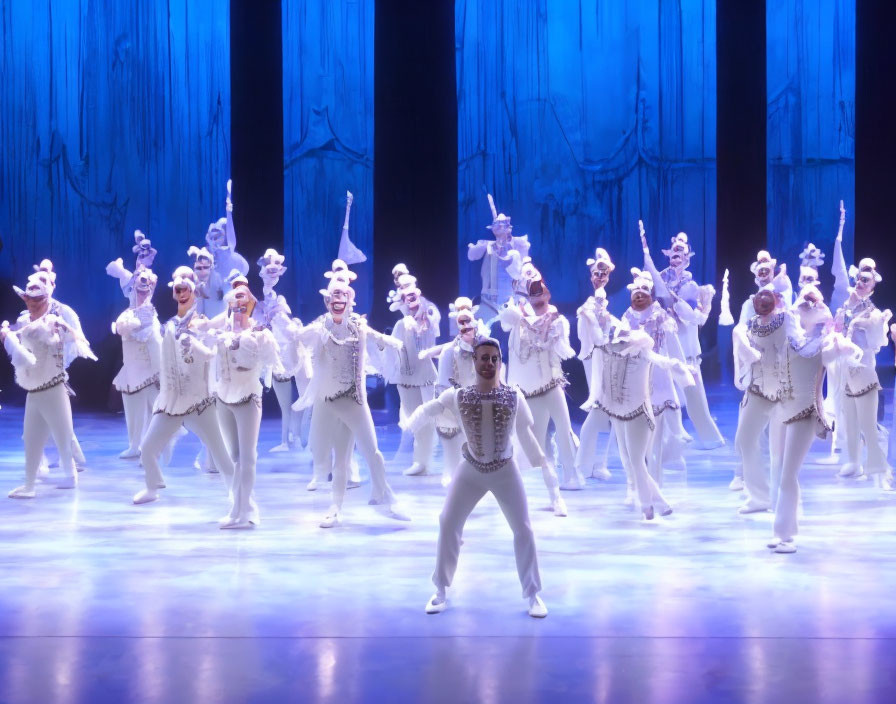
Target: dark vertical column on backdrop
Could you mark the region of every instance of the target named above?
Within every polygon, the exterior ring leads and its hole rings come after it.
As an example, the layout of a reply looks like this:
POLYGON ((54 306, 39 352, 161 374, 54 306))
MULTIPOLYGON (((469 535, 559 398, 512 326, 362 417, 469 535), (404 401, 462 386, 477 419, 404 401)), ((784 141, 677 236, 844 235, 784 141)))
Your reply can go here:
POLYGON ((855 258, 873 257, 882 271, 883 281, 874 296, 880 308, 896 306, 896 233, 893 198, 896 187, 894 168, 896 164, 896 134, 888 117, 891 113, 893 100, 892 77, 896 72, 896 47, 888 33, 880 29, 896 25, 896 5, 889 0, 856 0, 856 140, 855 153, 856 175, 855 238, 855 258))
POLYGON ((742 302, 754 289, 753 278, 748 268, 757 251, 766 245, 767 219, 766 202, 766 135, 767 113, 766 76, 766 25, 765 2, 742 2, 738 0, 719 0, 717 7, 717 266, 719 273, 729 268, 732 313, 737 316, 742 302))
MULTIPOLYGON (((454 35, 454 0, 378 0, 375 7, 374 116, 374 301, 383 301, 392 284, 391 269, 399 261, 405 262, 416 277, 424 295, 437 303, 443 312, 457 294, 456 228, 457 224, 457 119, 454 35)), ((371 312, 375 320, 383 320, 386 306, 376 305, 371 312)))
POLYGON ((279 2, 258 2, 254 0, 231 0, 231 125, 233 198, 238 250, 250 263, 250 282, 254 289, 257 283, 255 263, 267 248, 272 247, 283 253, 284 190, 283 185, 283 123, 281 7, 279 2))

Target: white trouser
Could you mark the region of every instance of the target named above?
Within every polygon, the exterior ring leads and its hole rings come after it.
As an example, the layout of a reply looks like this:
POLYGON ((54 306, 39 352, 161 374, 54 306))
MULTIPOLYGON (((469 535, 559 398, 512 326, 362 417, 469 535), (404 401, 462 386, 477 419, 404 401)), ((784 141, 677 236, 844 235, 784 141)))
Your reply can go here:
POLYGON ((514 535, 514 549, 518 573, 524 597, 530 597, 542 590, 534 538, 529 518, 527 500, 520 472, 512 458, 501 468, 493 472, 481 473, 464 459, 457 468, 441 513, 436 565, 432 579, 438 590, 443 590, 451 585, 456 570, 464 525, 471 512, 489 490, 495 497, 514 535))
POLYGON ((642 510, 655 504, 661 511, 668 507, 668 503, 663 496, 656 482, 648 473, 646 459, 654 432, 650 425, 646 415, 642 414, 630 420, 611 419, 616 435, 621 460, 637 491, 642 510))
POLYGON ((47 389, 27 392, 25 404, 23 438, 25 449, 25 488, 32 490, 46 443, 51 435, 58 451, 60 468, 65 476, 74 476, 76 472, 72 453, 73 427, 70 401, 65 385, 61 383, 47 389))
POLYGON ((281 413, 281 444, 288 445, 290 432, 295 426, 293 422, 293 412, 291 407, 293 400, 292 392, 293 378, 283 381, 273 379, 272 385, 281 413))
MULTIPOLYGON (((401 408, 401 416, 406 419, 410 417, 417 408, 424 403, 433 400, 435 389, 434 385, 420 386, 407 386, 397 385, 401 408)), ((418 463, 426 467, 430 466, 435 440, 435 426, 431 423, 426 423, 414 434, 413 453, 413 462, 418 463)))
POLYGON ((581 472, 590 472, 595 467, 606 469, 609 451, 613 436, 613 428, 609 418, 604 411, 598 408, 593 408, 588 414, 580 430, 580 442, 575 461, 576 468, 581 472), (599 433, 607 433, 606 443, 599 452, 597 448, 599 433))
POLYGON ((259 516, 253 493, 256 478, 257 448, 262 411, 261 398, 253 398, 236 406, 219 401, 218 417, 225 442, 234 466, 234 475, 232 485, 232 506, 229 517, 242 522, 251 521, 259 524, 259 516))
POLYGON ((845 380, 843 378, 843 363, 839 360, 835 360, 826 365, 827 379, 827 396, 826 400, 830 400, 830 405, 834 419, 834 431, 832 443, 832 451, 842 450, 846 444, 846 421, 844 415, 845 380))
POLYGON ((888 472, 890 467, 887 461, 886 454, 879 440, 877 426, 877 417, 879 397, 877 388, 858 396, 843 395, 843 415, 845 427, 845 441, 849 462, 856 467, 864 467, 864 472, 869 475, 888 472), (867 451, 866 462, 862 462, 862 437, 867 451))
MULTIPOLYGON (((768 473, 768 462, 770 455, 770 444, 771 446, 769 427, 769 423, 767 422, 761 433, 759 441, 760 446, 759 448, 762 459, 762 463, 763 471, 768 473)), ((743 468, 743 460, 738 451, 738 460, 734 470, 734 476, 743 479, 744 475, 743 468)), ((737 429, 739 429, 743 412, 743 408, 739 406, 737 429)), ((735 439, 735 449, 737 449, 736 444, 736 436, 735 439)))
POLYGON ((775 506, 774 535, 783 540, 789 540, 798 533, 798 511, 800 496, 798 477, 799 472, 815 436, 817 419, 813 416, 787 424, 779 423, 784 430, 783 444, 777 455, 772 457, 773 468, 777 466, 777 470, 773 469, 773 476, 777 476, 778 491, 775 506))
POLYGON ((699 440, 704 443, 723 443, 724 439, 710 413, 701 371, 699 364, 693 368, 695 384, 682 389, 688 416, 693 424, 699 440))
POLYGON ((182 416, 174 416, 161 412, 154 414, 141 444, 141 461, 144 468, 147 491, 155 492, 163 481, 159 463, 160 457, 181 426, 194 433, 208 450, 216 466, 224 476, 227 490, 230 490, 234 474, 234 466, 227 452, 213 404, 200 412, 195 411, 182 416))
MULTIPOLYGON (((749 503, 755 507, 771 507, 771 502, 768 473, 765 466, 761 444, 761 440, 765 427, 776 422, 773 417, 776 413, 777 403, 747 391, 740 409, 738 425, 735 440, 735 445, 742 463, 744 483, 749 503)), ((778 435, 771 426, 769 433, 772 453, 780 453, 778 435)))
POLYGON ((442 444, 443 452, 443 469, 442 473, 443 477, 449 480, 454 476, 462 459, 462 447, 465 440, 465 436, 463 432, 459 430, 451 438, 441 434, 439 436, 442 444))
POLYGON ((343 460, 349 455, 352 439, 367 463, 371 474, 371 502, 391 505, 397 501, 386 479, 384 458, 378 448, 373 421, 368 406, 359 404, 349 397, 343 397, 332 401, 316 400, 313 406, 310 440, 315 477, 326 477, 332 465, 333 473, 332 491, 334 504, 341 509, 346 487, 348 463, 343 460), (334 464, 332 458, 334 450, 337 459, 334 464))
POLYGON ((674 423, 674 409, 667 409, 655 416, 656 427, 652 438, 649 452, 648 471, 659 486, 663 486, 663 463, 679 462, 684 463, 683 444, 680 436, 675 434, 672 427, 674 423))
MULTIPOLYGON (((533 416, 533 432, 541 447, 543 453, 547 456, 551 455, 548 439, 548 425, 552 419, 555 427, 555 437, 560 457, 564 470, 564 481, 569 482, 576 481, 575 460, 576 452, 574 435, 572 429, 564 392, 560 386, 555 386, 545 393, 526 399, 533 416)), ((546 474, 545 478, 549 491, 553 488, 550 479, 546 474)))
POLYGON ((129 441, 128 452, 135 452, 139 449, 142 438, 148 427, 149 421, 152 415, 153 405, 159 393, 159 389, 153 384, 133 393, 122 393, 122 398, 129 441))

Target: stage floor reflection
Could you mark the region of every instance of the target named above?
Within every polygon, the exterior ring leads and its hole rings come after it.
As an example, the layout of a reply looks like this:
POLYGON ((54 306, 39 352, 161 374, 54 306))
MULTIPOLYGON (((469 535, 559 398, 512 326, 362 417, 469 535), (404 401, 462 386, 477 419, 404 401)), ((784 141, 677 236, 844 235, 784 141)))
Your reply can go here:
MULTIPOLYGON (((570 517, 553 517, 539 470, 525 474, 549 615, 543 622, 527 617, 514 566, 511 535, 493 499, 484 499, 467 524, 456 583, 445 614, 425 616, 443 491, 438 476, 403 477, 410 456, 399 452, 400 431, 394 426, 377 429, 393 483, 414 521, 398 523, 368 508, 369 483, 348 493, 343 525, 325 531, 317 525, 330 503, 328 489, 304 490, 311 473, 309 452, 267 453, 279 438, 279 418, 269 417, 263 423, 256 494, 264 522, 252 532, 221 532, 216 521, 228 508, 221 478, 191 468, 199 443, 190 435, 179 443, 160 502, 134 507, 129 499, 143 484, 138 463, 116 459, 125 439, 123 416, 77 414, 75 424, 89 463, 77 491, 55 489, 52 472, 34 500, 0 500, 0 702, 52 702, 449 701, 763 702, 893 702, 896 685, 896 496, 878 491, 869 482, 836 479, 836 467, 820 464, 829 446, 817 441, 802 474, 803 514, 797 554, 774 554, 764 546, 771 533, 772 514, 737 515, 740 495, 727 489, 736 459, 731 445, 708 453, 689 449, 687 471, 666 472, 666 492, 675 507, 673 516, 648 523, 623 503, 626 485, 617 459, 611 454, 611 481, 589 480, 584 492, 564 492, 570 517)), ((5 407, 0 412, 0 487, 5 493, 22 482, 21 408, 5 407)), ((713 401, 724 435, 733 438, 737 399, 716 389, 713 401)))

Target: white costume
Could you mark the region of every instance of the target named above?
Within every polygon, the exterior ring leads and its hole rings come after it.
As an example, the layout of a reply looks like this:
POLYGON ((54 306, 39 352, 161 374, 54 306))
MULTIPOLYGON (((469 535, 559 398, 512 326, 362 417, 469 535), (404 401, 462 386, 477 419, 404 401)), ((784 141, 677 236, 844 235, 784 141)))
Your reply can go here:
POLYGON ((534 423, 521 390, 501 384, 485 393, 474 386, 445 390, 437 399, 423 405, 410 419, 408 427, 412 428, 431 423, 431 419, 447 412, 452 414, 463 427, 466 440, 463 446, 463 460, 457 469, 441 513, 436 565, 432 580, 438 591, 427 607, 427 611, 434 613, 444 609, 446 588, 451 585, 456 570, 464 525, 471 512, 486 493, 491 492, 495 497, 514 535, 514 548, 518 573, 524 597, 530 599, 530 610, 538 602, 543 611, 531 615, 546 616, 546 608, 535 599, 541 588, 534 537, 529 519, 527 500, 520 472, 512 455, 512 438, 514 434, 533 465, 548 466, 533 432, 534 423))
POLYGON ((290 332, 312 352, 314 375, 306 391, 293 407, 297 410, 313 407, 310 440, 315 476, 326 476, 331 466, 331 456, 334 450, 337 460, 333 465, 332 506, 320 526, 329 528, 339 521, 346 487, 347 467, 339 458, 348 456, 346 445, 350 445, 353 438, 369 467, 372 480, 371 504, 386 506, 392 518, 408 520, 397 505, 397 500, 386 478, 385 463, 377 444, 373 422, 366 396, 366 363, 369 343, 380 348, 400 349, 400 342, 368 327, 364 318, 351 312, 354 293, 348 284, 333 278, 322 293, 330 311, 305 327, 293 326, 290 332))
MULTIPOLYGON (((595 292, 577 309, 577 334, 581 345, 578 358, 582 361, 590 393, 596 378, 599 385, 600 363, 599 347, 606 342, 611 316, 606 312, 607 301, 605 288, 615 267, 605 249, 597 247, 594 258, 586 260, 595 292)), ((576 457, 576 468, 580 474, 588 473, 593 477, 603 480, 611 478, 607 465, 607 458, 612 439, 612 426, 609 418, 600 408, 592 408, 580 430, 580 442, 576 457), (600 432, 607 433, 607 439, 602 452, 597 456, 596 447, 600 432)))
MULTIPOLYGON (((527 234, 521 237, 512 236, 511 218, 503 214, 498 214, 490 193, 488 197, 494 222, 486 228, 493 231, 496 240, 479 240, 468 245, 468 260, 473 261, 482 260, 481 271, 482 282, 481 303, 493 318, 498 315, 502 303, 515 294, 514 281, 519 280, 519 271, 524 259, 529 253, 530 245, 527 234)), ((487 319, 486 324, 492 324, 487 319)))
POLYGON ((834 324, 836 335, 835 344, 839 352, 841 371, 842 408, 847 454, 847 461, 840 470, 840 476, 874 475, 885 488, 890 488, 890 467, 878 435, 877 427, 878 393, 881 388, 876 370, 876 354, 887 341, 887 331, 891 314, 890 310, 879 311, 871 300, 874 287, 881 280, 874 261, 866 258, 860 261, 858 267, 851 267, 850 276, 857 281, 847 300, 837 312, 834 324), (866 460, 862 461, 862 438, 868 454, 866 460))
MULTIPOLYGON (((757 314, 745 325, 738 325, 734 331, 737 387, 744 391, 735 444, 744 466, 744 478, 747 500, 739 510, 742 514, 776 508, 774 548, 779 552, 793 552, 792 541, 797 532, 797 513, 799 501, 798 473, 816 434, 824 437, 829 429, 821 402, 821 392, 824 370, 821 354, 831 317, 813 286, 804 290, 815 294, 815 302, 809 305, 802 296, 798 302, 810 329, 804 330, 795 309, 783 309, 770 303, 765 317, 757 314), (760 438, 767 424, 769 428, 772 468, 772 492, 761 455, 760 438)), ((766 293, 776 295, 769 288, 766 293)))
MULTIPOLYGON (((34 320, 27 310, 11 327, 5 320, 3 326, 4 345, 14 367, 17 384, 27 392, 24 416, 25 483, 8 494, 12 498, 32 498, 36 495, 34 486, 44 447, 49 437, 53 438, 59 453, 59 461, 64 477, 58 488, 73 488, 77 486, 77 474, 72 454, 73 432, 71 409, 67 386, 66 352, 91 359, 96 360, 85 338, 58 315, 50 311, 48 306, 34 320)), ((33 299, 49 298, 49 286, 35 273, 29 279, 25 291, 17 290, 23 298, 33 299)))
MULTIPOLYGON (((508 380, 511 385, 519 387, 526 399, 533 416, 536 437, 543 452, 547 455, 549 423, 553 421, 556 433, 555 437, 564 471, 564 489, 582 489, 585 481, 575 466, 576 447, 579 442, 572 429, 564 389, 568 383, 561 367, 562 360, 571 359, 576 355, 569 342, 569 322, 553 306, 549 305, 550 293, 540 274, 530 263, 526 261, 522 275, 526 294, 533 303, 539 302, 541 314, 525 312, 512 298, 502 307, 499 317, 502 328, 510 334, 508 380)), ((544 479, 556 513, 565 516, 565 510, 557 510, 560 505, 556 473, 551 465, 545 464, 544 479)))
POLYGON ((241 275, 246 276, 249 270, 249 265, 245 258, 236 252, 236 236, 233 218, 233 205, 231 195, 232 181, 228 180, 226 186, 227 190, 226 203, 226 216, 209 225, 205 238, 207 243, 207 248, 214 258, 214 270, 220 280, 226 280, 233 270, 237 270, 241 275))
MULTIPOLYGON (((209 411, 214 409, 214 398, 210 389, 209 366, 215 355, 215 348, 204 343, 203 318, 197 313, 195 297, 191 294, 188 309, 181 315, 176 315, 163 326, 160 378, 160 392, 154 405, 154 413, 141 445, 141 458, 145 473, 146 488, 135 495, 133 500, 136 505, 158 500, 158 490, 165 487, 158 461, 166 446, 182 426, 195 433, 211 455, 219 471, 224 474, 227 490, 231 488, 234 469, 223 440, 216 415, 209 411)), ((186 288, 195 294, 192 273, 188 267, 180 267, 174 272, 173 281, 169 284, 176 294, 186 288)))
POLYGON ((672 238, 671 248, 662 252, 669 257, 670 266, 659 272, 645 247, 645 267, 652 275, 657 298, 676 324, 676 334, 685 360, 694 375, 695 385, 679 390, 700 442, 699 449, 715 449, 724 445, 725 441, 710 414, 701 372, 702 351, 699 340, 699 330, 707 321, 715 291, 711 285, 698 286, 687 267, 693 254, 686 233, 680 233, 672 238))
MULTIPOLYGON (((404 315, 394 326, 392 336, 400 344, 397 369, 390 369, 385 382, 396 384, 399 393, 401 418, 407 418, 422 404, 433 399, 437 374, 432 360, 419 354, 434 346, 439 335, 440 314, 435 306, 422 296, 415 283, 406 280, 414 278, 403 274, 399 279, 399 288, 404 315)), ((432 460, 435 432, 433 426, 427 425, 414 432, 413 453, 413 464, 405 471, 405 475, 418 475, 425 474, 432 460)))
MULTIPOLYGON (((259 514, 253 498, 256 471, 258 438, 262 413, 262 378, 269 379, 271 374, 281 372, 278 344, 270 330, 257 325, 255 320, 248 318, 246 329, 239 329, 232 317, 224 328, 214 332, 217 341, 216 376, 214 387, 218 405, 218 416, 226 445, 234 465, 234 476, 232 486, 232 508, 227 518, 222 524, 221 528, 243 528, 259 523, 259 514)), ((237 306, 247 307, 254 298, 245 285, 230 290, 225 297, 232 310, 237 306)), ((245 311, 246 316, 251 315, 251 308, 245 311)))

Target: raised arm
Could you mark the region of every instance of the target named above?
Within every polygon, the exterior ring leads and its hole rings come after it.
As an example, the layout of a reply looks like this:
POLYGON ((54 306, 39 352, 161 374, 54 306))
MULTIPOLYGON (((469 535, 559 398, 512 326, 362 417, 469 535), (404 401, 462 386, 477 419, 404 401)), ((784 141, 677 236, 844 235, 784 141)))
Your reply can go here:
MULTIPOLYGON (((232 188, 232 180, 228 179, 226 186, 227 191, 226 202, 226 238, 227 244, 232 252, 236 252, 236 235, 233 217, 232 188)), ((241 272, 245 275, 247 272, 241 272)))
POLYGON ((643 222, 644 221, 638 220, 640 240, 644 257, 644 269, 650 273, 654 283, 655 297, 660 300, 664 307, 668 309, 673 305, 673 298, 655 265, 650 254, 643 222))
POLYGON ((848 294, 849 284, 849 279, 847 266, 844 258, 842 245, 843 233, 846 217, 846 211, 842 199, 840 202, 840 216, 838 232, 834 242, 832 262, 831 267, 834 278, 834 289, 832 300, 840 304, 845 301, 848 294))

